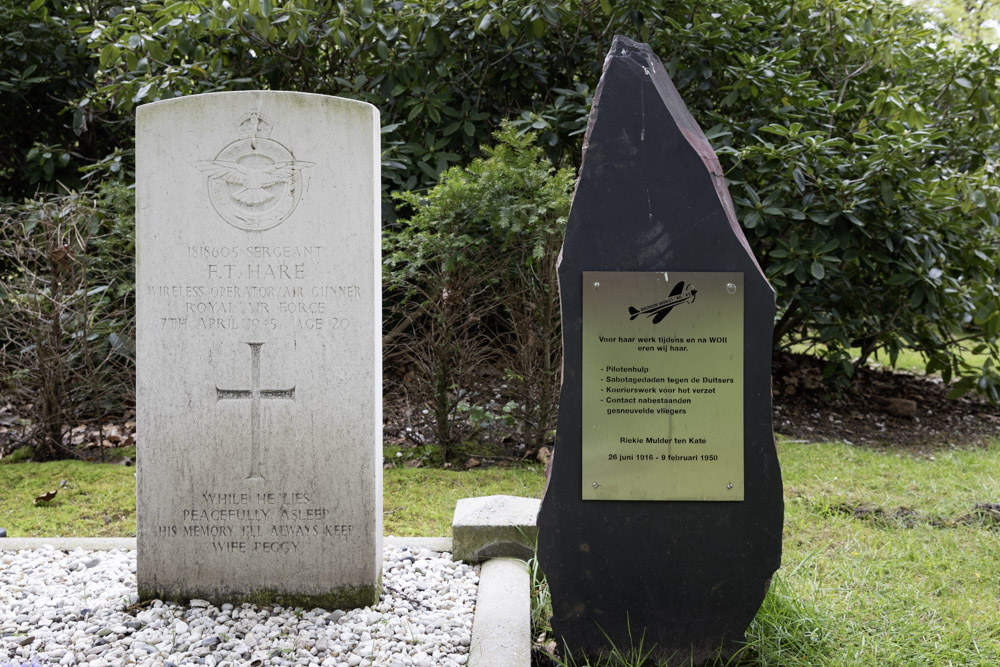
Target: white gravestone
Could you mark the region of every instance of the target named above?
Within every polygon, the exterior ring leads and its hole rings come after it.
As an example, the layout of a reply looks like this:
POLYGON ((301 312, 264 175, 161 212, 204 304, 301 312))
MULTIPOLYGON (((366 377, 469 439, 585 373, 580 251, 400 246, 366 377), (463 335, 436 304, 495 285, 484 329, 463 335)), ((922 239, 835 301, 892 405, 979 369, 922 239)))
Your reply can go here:
POLYGON ((255 91, 198 95, 144 105, 137 110, 137 224, 138 584, 141 597, 345 607, 373 604, 380 593, 382 551, 380 192, 379 113, 367 103, 311 94, 255 91))

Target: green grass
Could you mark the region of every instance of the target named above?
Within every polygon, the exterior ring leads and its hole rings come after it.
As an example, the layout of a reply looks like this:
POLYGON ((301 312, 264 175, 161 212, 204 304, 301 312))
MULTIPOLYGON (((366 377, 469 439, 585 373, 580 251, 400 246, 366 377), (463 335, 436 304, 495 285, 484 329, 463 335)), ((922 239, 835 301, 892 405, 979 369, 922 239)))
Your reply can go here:
POLYGON ((492 495, 510 495, 530 497, 541 497, 545 482, 541 466, 529 467, 476 469, 463 472, 425 468, 411 469, 401 468, 384 470, 384 534, 399 536, 450 536, 452 520, 456 502, 461 498, 492 495))
MULTIPOLYGON (((894 368, 901 371, 905 371, 920 375, 925 374, 927 360, 923 354, 909 349, 903 349, 899 354, 894 368)), ((874 367, 893 368, 888 353, 883 352, 873 354, 868 361, 868 365, 874 367)), ((974 354, 966 350, 962 355, 966 362, 975 367, 982 367, 986 360, 990 358, 988 354, 974 354)), ((790 347, 791 352, 802 354, 811 354, 815 355, 817 351, 815 347, 802 344, 797 344, 790 347)), ((851 357, 857 359, 861 353, 861 348, 850 348, 851 357)), ((933 375, 939 376, 940 372, 933 375)))
MULTIPOLYGON (((748 645, 739 664, 765 666, 1000 665, 1000 523, 988 512, 975 510, 976 503, 1000 503, 1000 442, 988 448, 941 449, 920 455, 892 449, 870 449, 840 444, 779 443, 786 502, 783 564, 758 615, 748 632, 748 645)), ((134 467, 60 462, 44 464, 18 463, 0 466, 0 523, 11 536, 105 536, 134 534, 134 467), (33 497, 57 487, 63 478, 67 484, 48 505, 32 505, 33 497)), ((463 497, 496 494, 540 496, 545 482, 539 466, 459 472, 421 468, 385 469, 385 534, 447 536, 456 500, 463 497)))
MULTIPOLYGON (((1000 518, 974 508, 979 503, 1000 503, 1000 442, 986 449, 953 449, 915 456, 902 451, 865 449, 841 444, 779 443, 786 502, 783 561, 757 617, 749 629, 746 650, 728 665, 757 666, 823 666, 1000 665, 1000 615, 996 610, 1000 584, 1000 518)), ((611 666, 646 664, 632 658, 593 663, 611 666)), ((634 655, 630 647, 618 647, 621 654, 634 655)))
POLYGON ((779 444, 785 482, 786 507, 783 564, 767 602, 750 630, 752 665, 988 665, 1000 662, 1000 616, 997 612, 997 592, 1000 586, 1000 524, 974 509, 977 503, 1000 503, 1000 443, 986 449, 943 450, 921 458, 893 451, 878 451, 837 444, 779 444))
POLYGON ((0 466, 0 524, 10 537, 86 537, 135 536, 135 468, 130 466, 90 463, 75 460, 44 463, 10 463, 0 466), (34 504, 34 498, 56 489, 56 495, 51 501, 34 504), (65 487, 60 486, 65 479, 65 487))
MULTIPOLYGON (((0 523, 10 537, 36 537, 135 536, 135 468, 117 465, 66 461, 47 463, 9 463, 6 458, 0 468, 0 523), (54 489, 58 490, 55 498, 45 503, 33 504, 35 497, 54 489), (66 488, 60 488, 61 480, 66 480, 66 488)), ((450 536, 452 516, 458 498, 499 494, 541 497, 545 479, 539 465, 529 467, 479 469, 466 472, 433 469, 389 469, 384 471, 384 531, 386 535, 407 536, 450 536)))

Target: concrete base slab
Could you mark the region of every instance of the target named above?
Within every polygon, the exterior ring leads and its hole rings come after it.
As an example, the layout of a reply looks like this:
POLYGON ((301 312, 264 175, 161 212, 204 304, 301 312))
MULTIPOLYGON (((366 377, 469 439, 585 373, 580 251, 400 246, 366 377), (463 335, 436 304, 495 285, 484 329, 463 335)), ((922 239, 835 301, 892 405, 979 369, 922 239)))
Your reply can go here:
POLYGON ((500 495, 460 499, 456 506, 452 527, 454 548, 453 559, 468 562, 481 562, 490 558, 517 558, 527 560, 533 557, 537 533, 536 519, 540 503, 539 499, 500 495))

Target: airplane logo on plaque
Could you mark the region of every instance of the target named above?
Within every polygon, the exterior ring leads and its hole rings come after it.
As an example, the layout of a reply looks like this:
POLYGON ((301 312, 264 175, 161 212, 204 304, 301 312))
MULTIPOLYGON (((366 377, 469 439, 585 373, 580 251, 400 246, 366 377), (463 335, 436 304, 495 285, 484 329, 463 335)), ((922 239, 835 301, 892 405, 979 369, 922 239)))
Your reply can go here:
POLYGON ((641 315, 651 317, 654 325, 660 322, 677 306, 687 303, 694 303, 697 291, 692 285, 685 286, 685 281, 680 281, 675 286, 666 300, 640 308, 629 307, 630 321, 641 315))

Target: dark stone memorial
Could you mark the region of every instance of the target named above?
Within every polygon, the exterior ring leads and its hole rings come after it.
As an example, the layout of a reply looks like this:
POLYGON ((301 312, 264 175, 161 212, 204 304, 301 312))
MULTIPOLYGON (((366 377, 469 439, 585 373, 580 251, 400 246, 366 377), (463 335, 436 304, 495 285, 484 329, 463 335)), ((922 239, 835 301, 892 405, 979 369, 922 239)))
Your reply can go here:
POLYGON ((538 521, 538 556, 551 590, 554 635, 577 657, 591 657, 640 643, 673 664, 697 664, 736 652, 780 562, 783 515, 782 484, 771 424, 770 366, 775 298, 740 229, 717 157, 659 61, 647 45, 615 37, 596 91, 584 146, 583 160, 558 269, 564 340, 564 372, 556 444, 538 521))

